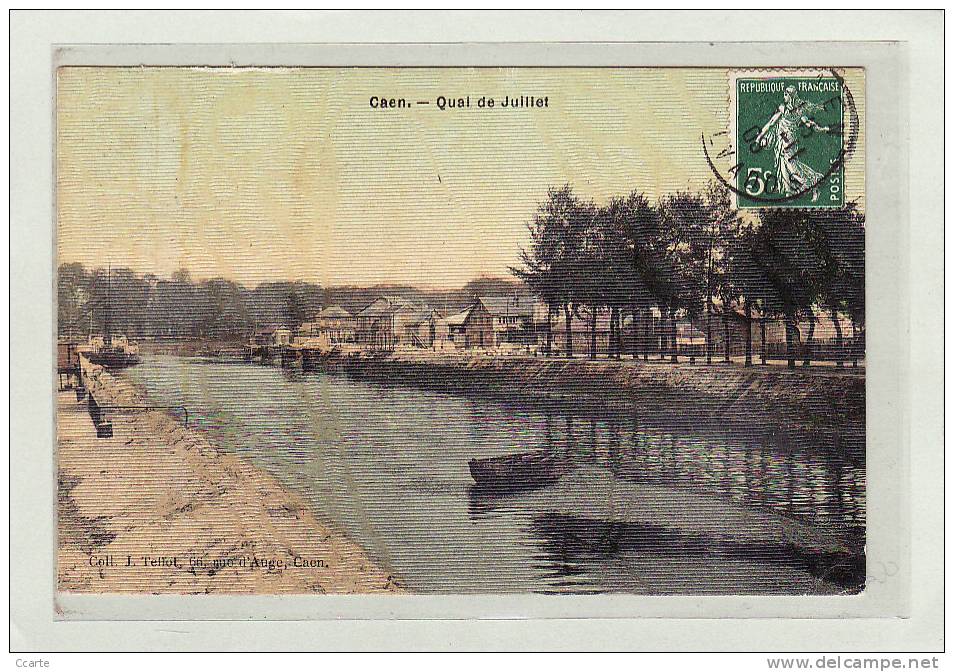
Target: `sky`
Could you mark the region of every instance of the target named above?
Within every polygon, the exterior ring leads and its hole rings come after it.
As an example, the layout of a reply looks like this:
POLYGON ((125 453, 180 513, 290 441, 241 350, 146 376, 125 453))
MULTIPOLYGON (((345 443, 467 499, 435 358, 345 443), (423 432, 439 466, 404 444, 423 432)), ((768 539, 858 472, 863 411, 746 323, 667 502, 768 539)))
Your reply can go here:
MULTIPOLYGON (((679 189, 702 189, 713 176, 701 150, 701 138, 728 129, 729 74, 725 68, 217 68, 63 67, 57 72, 56 200, 58 261, 129 267, 165 277, 184 267, 196 278, 223 277, 251 286, 270 280, 305 280, 325 285, 405 283, 426 287, 458 287, 479 276, 505 276, 528 241, 527 224, 550 187, 570 183, 580 195, 601 202, 637 189, 653 198, 679 189), (503 109, 502 99, 524 96, 547 96, 547 107, 503 109), (402 109, 372 109, 371 96, 431 102, 402 109), (470 95, 471 108, 438 109, 437 96, 455 99, 470 95), (480 96, 495 98, 495 109, 477 108, 480 96)), ((864 195, 864 134, 845 171, 848 199, 864 195)), ((845 74, 863 122, 865 77, 860 69, 845 74)))

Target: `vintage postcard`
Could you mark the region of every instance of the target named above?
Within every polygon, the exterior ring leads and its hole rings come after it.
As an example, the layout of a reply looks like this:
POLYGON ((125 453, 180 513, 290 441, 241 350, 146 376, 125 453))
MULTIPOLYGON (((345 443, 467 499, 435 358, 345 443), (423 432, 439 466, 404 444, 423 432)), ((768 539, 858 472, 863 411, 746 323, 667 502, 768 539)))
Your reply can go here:
POLYGON ((859 595, 866 591, 866 70, 835 63, 828 67, 138 67, 64 65, 55 74, 57 592, 90 594, 667 595, 859 595))

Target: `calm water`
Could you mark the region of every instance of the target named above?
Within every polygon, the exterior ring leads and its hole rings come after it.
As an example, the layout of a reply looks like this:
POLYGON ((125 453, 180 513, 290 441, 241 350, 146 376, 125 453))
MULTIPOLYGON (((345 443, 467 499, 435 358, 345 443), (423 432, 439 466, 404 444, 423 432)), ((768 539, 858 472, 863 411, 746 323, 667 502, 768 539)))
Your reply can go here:
POLYGON ((628 415, 583 413, 564 406, 523 404, 358 381, 341 374, 301 373, 253 364, 212 363, 155 355, 125 373, 157 404, 186 404, 191 420, 222 447, 250 459, 307 499, 319 516, 335 521, 413 592, 439 592, 828 593, 858 590, 864 574, 863 544, 865 476, 863 435, 774 436, 758 430, 759 418, 744 428, 695 427, 674 408, 671 426, 641 422, 637 408, 628 415), (494 498, 473 491, 468 459, 546 448, 570 460, 571 470, 552 486, 494 498))

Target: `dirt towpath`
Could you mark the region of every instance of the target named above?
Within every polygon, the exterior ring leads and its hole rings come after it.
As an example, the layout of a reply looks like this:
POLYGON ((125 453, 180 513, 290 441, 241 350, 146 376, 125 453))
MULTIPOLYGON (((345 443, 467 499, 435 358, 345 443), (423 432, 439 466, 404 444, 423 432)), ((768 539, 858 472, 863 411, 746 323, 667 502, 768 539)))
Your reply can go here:
POLYGON ((314 516, 298 497, 284 489, 274 478, 237 456, 218 450, 201 435, 161 412, 112 413, 113 438, 98 438, 85 402, 78 402, 73 391, 58 392, 58 586, 61 591, 101 593, 220 593, 243 594, 310 593, 376 593, 401 591, 387 571, 377 566, 360 546, 314 516))

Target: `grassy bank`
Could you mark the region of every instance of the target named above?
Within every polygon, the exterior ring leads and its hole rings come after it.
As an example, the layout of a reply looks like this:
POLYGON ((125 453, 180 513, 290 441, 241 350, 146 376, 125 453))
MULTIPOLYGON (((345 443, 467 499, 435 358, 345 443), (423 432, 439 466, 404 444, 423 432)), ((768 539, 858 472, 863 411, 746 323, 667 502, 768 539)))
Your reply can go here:
MULTIPOLYGON (((85 405, 70 390, 58 394, 58 587, 61 591, 135 593, 231 593, 236 594, 401 592, 391 576, 371 560, 365 551, 326 521, 319 520, 299 497, 283 488, 276 479, 236 455, 220 451, 201 434, 159 411, 110 412, 114 436, 98 439, 85 405)), ((144 402, 128 384, 99 370, 90 377, 89 387, 100 404, 140 405, 144 402)))

